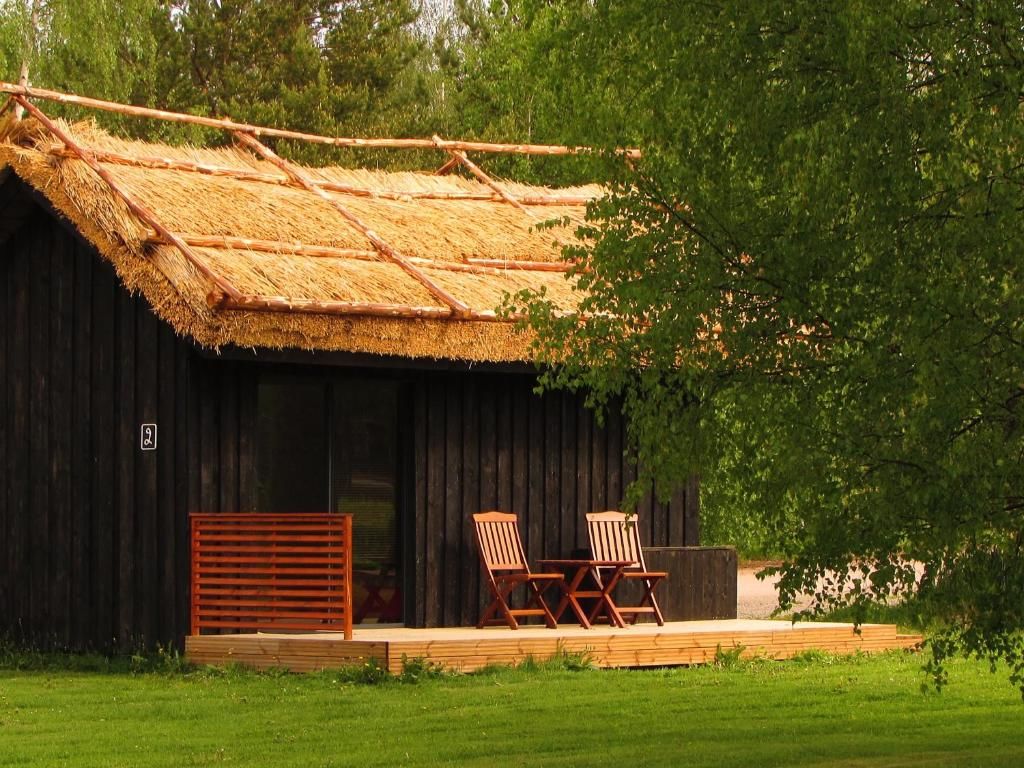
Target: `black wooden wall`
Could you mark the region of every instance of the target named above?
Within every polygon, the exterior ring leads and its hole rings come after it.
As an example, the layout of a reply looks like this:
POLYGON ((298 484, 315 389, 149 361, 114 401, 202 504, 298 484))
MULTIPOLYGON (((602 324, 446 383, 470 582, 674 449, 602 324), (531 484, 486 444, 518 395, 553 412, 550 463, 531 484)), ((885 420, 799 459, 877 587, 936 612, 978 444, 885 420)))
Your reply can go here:
MULTIPOLYGON (((157 318, 144 300, 125 292, 111 266, 26 189, 19 194, 34 201, 11 221, 10 179, 0 187, 0 463, 0 633, 40 647, 111 650, 180 642, 188 626, 188 513, 192 511, 254 511, 256 486, 256 388, 261 369, 281 363, 309 364, 309 355, 275 354, 273 363, 204 356, 157 318), (159 425, 157 451, 141 451, 139 429, 144 422, 159 425)), ((586 544, 584 513, 617 507, 635 469, 623 457, 623 424, 617 416, 598 426, 577 396, 562 392, 536 397, 530 374, 431 370, 427 368, 390 371, 407 382, 406 467, 402 493, 408 575, 406 623, 419 626, 475 624, 483 595, 470 518, 472 512, 496 508, 519 514, 529 558, 566 556, 586 544)), ((638 510, 646 545, 697 544, 697 495, 694 488, 677 491, 668 506, 647 499, 638 510)), ((345 358, 315 368, 328 376, 345 358)))
POLYGON ((178 438, 186 420, 181 396, 188 386, 188 351, 142 302, 120 288, 112 269, 81 241, 69 235, 49 214, 37 208, 3 247, 0 367, 4 383, 0 459, 8 474, 0 504, 0 525, 7 533, 0 558, 0 614, 9 633, 43 646, 94 647, 130 646, 174 635, 180 617, 167 608, 180 605, 185 551, 184 527, 187 496, 179 466, 187 462, 186 445, 178 438), (144 422, 161 423, 158 452, 139 452, 139 425, 144 422))
POLYGON ((187 628, 188 550, 187 514, 193 510, 233 510, 252 507, 252 463, 241 458, 252 453, 253 389, 247 365, 207 362, 154 315, 144 300, 123 290, 112 267, 43 208, 35 207, 0 247, 0 465, 5 471, 0 493, 0 633, 42 647, 125 649, 179 641, 187 628), (157 451, 140 451, 140 425, 158 424, 157 451))
MULTIPOLYGON (((624 488, 636 478, 636 466, 624 458, 622 417, 611 413, 601 426, 584 406, 582 396, 560 392, 534 395, 535 377, 521 374, 447 373, 418 378, 414 392, 415 481, 414 486, 414 599, 407 606, 408 621, 418 626, 475 625, 486 590, 481 577, 470 515, 477 511, 497 510, 517 513, 528 559, 570 557, 576 549, 587 548, 586 512, 620 509, 624 488)), ((680 546, 698 544, 696 486, 676 490, 668 504, 660 503, 649 493, 636 511, 644 546, 680 546)))

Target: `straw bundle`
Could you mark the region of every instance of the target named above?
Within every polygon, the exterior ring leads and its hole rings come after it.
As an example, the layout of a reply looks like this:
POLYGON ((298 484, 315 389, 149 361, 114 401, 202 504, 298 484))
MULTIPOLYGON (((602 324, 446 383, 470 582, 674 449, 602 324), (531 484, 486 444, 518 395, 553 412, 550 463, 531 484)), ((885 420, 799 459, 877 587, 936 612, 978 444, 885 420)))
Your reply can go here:
POLYGON ((241 148, 205 149, 120 140, 87 123, 68 125, 55 120, 51 128, 70 139, 68 147, 33 119, 0 127, 0 161, 45 195, 113 265, 128 290, 141 291, 156 311, 178 331, 206 346, 292 347, 469 360, 507 361, 527 359, 528 338, 510 323, 488 321, 508 293, 543 286, 558 307, 571 312, 580 298, 562 271, 538 271, 537 261, 559 267, 559 242, 568 242, 585 215, 584 201, 602 193, 595 185, 555 190, 500 181, 500 187, 458 177, 359 169, 280 167, 241 148), (474 260, 522 265, 524 270, 474 267, 474 260), (147 212, 180 243, 173 244, 138 211, 147 212), (77 147, 90 152, 109 180, 102 180, 77 147), (567 220, 569 225, 539 230, 537 221, 567 220), (295 173, 321 191, 315 194, 295 182, 295 173), (241 297, 224 296, 224 285, 241 297))

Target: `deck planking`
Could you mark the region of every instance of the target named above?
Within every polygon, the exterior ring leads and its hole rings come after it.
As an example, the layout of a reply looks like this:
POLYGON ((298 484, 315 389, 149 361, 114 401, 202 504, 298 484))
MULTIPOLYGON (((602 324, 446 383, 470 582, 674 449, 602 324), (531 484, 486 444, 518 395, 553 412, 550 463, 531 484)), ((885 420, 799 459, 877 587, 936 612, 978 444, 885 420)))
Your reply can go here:
POLYGON ((560 627, 556 630, 530 626, 514 631, 504 628, 387 628, 357 627, 348 642, 336 633, 288 634, 271 633, 193 636, 186 638, 186 656, 192 663, 213 665, 238 664, 259 668, 286 668, 299 673, 367 663, 372 659, 393 673, 400 673, 404 659, 423 659, 457 672, 471 672, 486 666, 518 663, 528 658, 546 659, 560 652, 585 653, 599 668, 624 668, 703 664, 713 661, 718 651, 740 648, 741 657, 788 658, 811 649, 838 653, 873 652, 918 646, 921 636, 899 634, 895 625, 864 624, 857 632, 852 624, 737 619, 709 621, 671 622, 663 626, 640 624, 622 629, 598 626, 590 630, 574 627, 560 627))

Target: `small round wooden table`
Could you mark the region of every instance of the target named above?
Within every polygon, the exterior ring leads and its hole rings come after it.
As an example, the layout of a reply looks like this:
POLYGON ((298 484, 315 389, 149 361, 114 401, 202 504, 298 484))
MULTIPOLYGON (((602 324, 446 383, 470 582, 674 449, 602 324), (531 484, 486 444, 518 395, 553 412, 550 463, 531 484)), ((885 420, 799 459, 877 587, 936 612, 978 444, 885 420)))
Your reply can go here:
POLYGON ((624 569, 635 563, 627 560, 565 559, 542 559, 538 561, 545 569, 562 570, 566 572, 576 569, 571 578, 564 578, 560 586, 564 595, 553 613, 556 623, 567 607, 571 607, 581 626, 586 629, 590 629, 594 621, 602 615, 606 617, 611 625, 622 628, 625 623, 615 604, 611 593, 621 578, 624 569), (579 602, 580 599, 595 599, 598 601, 588 615, 579 602), (592 576, 594 584, 600 588, 584 588, 583 583, 588 574, 592 576), (611 571, 611 575, 602 578, 599 569, 611 571))

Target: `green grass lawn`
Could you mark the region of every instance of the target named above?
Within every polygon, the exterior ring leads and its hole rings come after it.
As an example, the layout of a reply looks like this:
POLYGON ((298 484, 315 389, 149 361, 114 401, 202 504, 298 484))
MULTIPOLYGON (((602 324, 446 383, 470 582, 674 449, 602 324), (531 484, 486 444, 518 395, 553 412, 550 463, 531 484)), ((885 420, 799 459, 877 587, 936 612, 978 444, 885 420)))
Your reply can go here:
POLYGON ((63 766, 393 766, 408 765, 533 766, 843 766, 1024 765, 1024 703, 1002 673, 992 675, 984 665, 961 661, 950 664, 950 685, 939 694, 922 692, 921 656, 897 653, 874 657, 817 657, 791 662, 754 661, 733 666, 634 671, 507 670, 421 680, 417 683, 353 684, 340 675, 263 675, 245 672, 146 673, 0 669, 0 766, 63 766))

